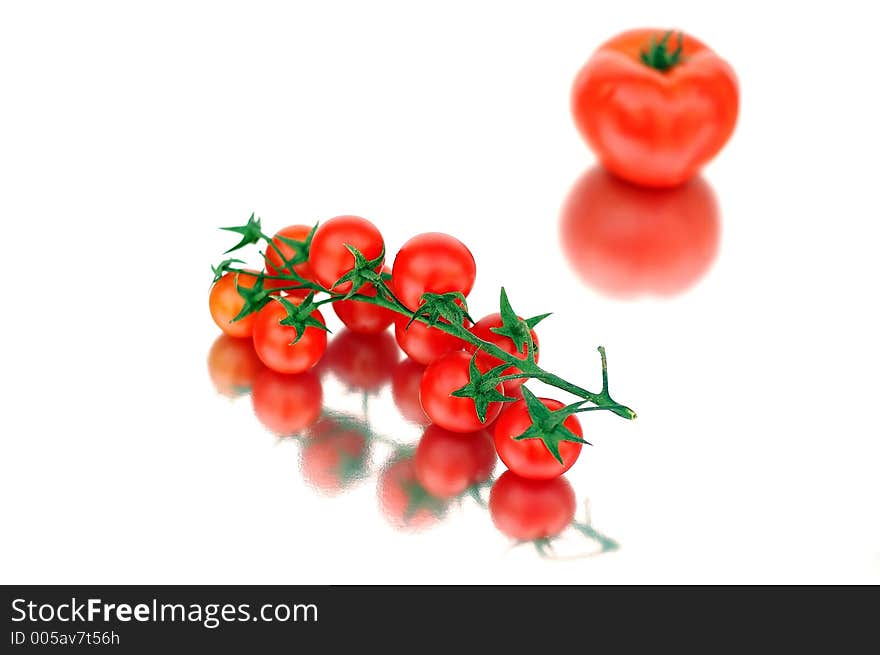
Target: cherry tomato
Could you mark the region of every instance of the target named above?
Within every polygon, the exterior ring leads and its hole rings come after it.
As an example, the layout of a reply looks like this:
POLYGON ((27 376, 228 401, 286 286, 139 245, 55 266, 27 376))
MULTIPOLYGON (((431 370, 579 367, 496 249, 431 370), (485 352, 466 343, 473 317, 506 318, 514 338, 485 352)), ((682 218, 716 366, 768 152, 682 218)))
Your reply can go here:
POLYGON ((552 537, 561 533, 574 519, 576 508, 575 494, 569 482, 563 477, 546 480, 532 480, 518 476, 510 470, 500 476, 491 489, 489 500, 490 515, 497 529, 506 535, 520 541, 528 541, 552 537))
MULTIPOLYGON (((380 232, 369 220, 356 216, 346 215, 332 218, 320 225, 312 238, 309 261, 315 281, 328 289, 354 267, 354 255, 344 246, 349 245, 359 250, 368 261, 379 258, 384 248, 384 242, 380 232)), ((346 282, 332 289, 336 293, 347 293, 351 288, 351 282, 346 282)), ((382 266, 381 261, 375 270, 380 271, 382 266)))
POLYGON ((720 151, 734 130, 738 112, 738 83, 732 68, 705 45, 689 35, 682 35, 680 58, 676 61, 671 56, 679 47, 678 34, 655 29, 639 29, 622 33, 601 45, 580 71, 573 85, 571 108, 578 129, 605 167, 613 173, 635 184, 654 187, 675 186, 691 178, 720 151), (655 62, 651 65, 642 60, 642 52, 655 62), (656 54, 668 63, 658 65, 656 54))
POLYGON ((494 469, 497 459, 491 438, 485 430, 465 434, 452 432, 432 424, 425 431, 418 444, 414 458, 415 474, 422 486, 432 495, 439 498, 449 498, 459 495, 469 487, 487 479, 494 469))
POLYGON ((402 315, 397 315, 394 320, 395 324, 395 337, 400 348, 411 358, 421 364, 426 365, 430 364, 449 352, 461 350, 465 347, 466 342, 437 328, 430 327, 419 321, 415 321, 407 327, 409 319, 402 315))
POLYGON ((309 439, 304 442, 300 457, 300 468, 305 480, 316 489, 331 495, 349 487, 364 477, 367 451, 367 439, 362 430, 335 419, 322 419, 309 430, 309 439))
MULTIPOLYGON (((560 476, 569 469, 579 457, 582 447, 581 443, 566 441, 559 442, 559 453, 564 463, 560 464, 550 452, 542 439, 538 438, 515 440, 514 437, 521 435, 533 424, 524 400, 509 404, 494 426, 494 443, 499 456, 507 468, 521 476, 532 479, 550 479, 560 476)), ((583 437, 582 429, 576 416, 569 416, 562 424, 578 437, 583 437)), ((551 399, 539 398, 543 405, 552 411, 562 408, 564 403, 551 399)))
MULTIPOLYGON (((394 321, 397 313, 386 308, 356 300, 350 299, 333 302, 333 309, 342 322, 352 331, 367 334, 373 334, 385 331, 394 321)), ((367 284, 358 291, 359 294, 373 297, 377 296, 377 289, 371 284, 367 284)), ((388 271, 387 266, 383 268, 383 273, 388 271)))
MULTIPOLYGON (((455 432, 474 432, 493 422, 501 410, 501 402, 489 402, 486 414, 486 420, 480 421, 472 398, 453 397, 450 393, 467 385, 469 381, 469 367, 471 356, 463 351, 449 353, 428 366, 423 376, 420 387, 420 399, 423 409, 432 422, 448 430, 455 432)), ((504 384, 498 384, 496 389, 503 394, 504 384)))
MULTIPOLYGON (((491 328, 497 328, 503 325, 500 313, 493 313, 482 318, 470 328, 471 332, 480 339, 492 343, 511 355, 515 355, 521 359, 526 359, 527 347, 518 350, 511 338, 493 332, 491 328)), ((502 363, 500 359, 481 350, 477 354, 478 365, 487 370, 502 363)), ((522 385, 525 379, 512 379, 505 382, 505 388, 509 391, 522 385)), ((539 359, 538 344, 538 338, 533 329, 529 331, 534 344, 535 360, 539 359)), ((521 372, 517 367, 510 366, 503 371, 504 376, 521 372)), ((464 349, 472 353, 477 351, 477 347, 467 342, 464 349)))
POLYGON ((708 271, 717 255, 720 239, 720 216, 715 194, 705 180, 699 177, 673 189, 649 189, 632 185, 608 173, 600 167, 594 167, 581 176, 572 188, 561 212, 560 237, 563 250, 571 265, 585 283, 605 294, 616 297, 633 297, 652 294, 666 296, 682 292, 693 285, 708 271))
POLYGON ((422 377, 426 367, 412 359, 407 357, 396 365, 392 378, 392 394, 394 402, 404 419, 417 425, 428 425, 430 421, 421 406, 419 398, 419 390, 422 377))
MULTIPOLYGON (((264 364, 277 372, 290 374, 303 372, 311 368, 321 359, 327 344, 327 332, 312 326, 307 327, 302 337, 294 343, 297 335, 294 327, 282 325, 279 322, 287 316, 287 312, 280 302, 272 301, 257 313, 253 328, 253 339, 255 350, 264 364)), ((325 320, 317 308, 311 315, 323 324, 325 320)), ((299 304, 301 299, 291 298, 292 302, 299 304)))
POLYGON ((390 380, 395 367, 400 357, 400 352, 393 338, 389 333, 369 334, 361 334, 348 330, 343 330, 331 340, 327 349, 326 358, 329 369, 349 388, 373 393, 377 392, 390 380))
POLYGON ((442 518, 447 508, 446 502, 433 496, 424 489, 417 480, 412 457, 394 461, 383 470, 378 479, 378 494, 381 510, 390 523, 398 528, 405 528, 417 530, 427 528, 442 518))
POLYGON ((318 376, 312 371, 295 375, 285 375, 263 367, 256 375, 251 395, 253 410, 259 421, 269 430, 279 436, 288 436, 297 435, 314 423, 320 416, 322 408, 322 387, 318 376))
MULTIPOLYGON (((232 319, 238 315, 244 305, 244 300, 240 295, 236 287, 236 279, 239 286, 245 288, 252 288, 258 279, 253 275, 242 273, 226 273, 212 287, 209 298, 209 307, 213 320, 222 331, 230 337, 241 338, 251 337, 255 315, 250 314, 238 321, 232 322, 232 319)), ((256 270, 250 272, 256 274, 256 270)))
POLYGON ((252 386, 256 375, 263 366, 256 354, 251 340, 233 338, 223 333, 214 341, 208 356, 208 364, 209 374, 217 392, 228 397, 233 398, 248 392, 252 386))
MULTIPOLYGON (((293 247, 283 241, 282 237, 294 241, 305 242, 311 232, 312 228, 304 225, 290 225, 278 231, 272 240, 272 245, 267 246, 265 261, 267 272, 273 275, 290 275, 290 268, 285 266, 282 258, 289 260, 297 255, 293 247)), ((293 265, 294 272, 307 280, 311 280, 311 272, 308 260, 293 265)))
POLYGON ((475 281, 476 267, 473 256, 465 245, 450 235, 439 233, 426 233, 415 236, 405 243, 396 256, 393 264, 392 283, 395 294, 401 302, 413 311, 419 306, 421 295, 427 292, 436 293, 461 292, 465 297, 469 294, 475 281))

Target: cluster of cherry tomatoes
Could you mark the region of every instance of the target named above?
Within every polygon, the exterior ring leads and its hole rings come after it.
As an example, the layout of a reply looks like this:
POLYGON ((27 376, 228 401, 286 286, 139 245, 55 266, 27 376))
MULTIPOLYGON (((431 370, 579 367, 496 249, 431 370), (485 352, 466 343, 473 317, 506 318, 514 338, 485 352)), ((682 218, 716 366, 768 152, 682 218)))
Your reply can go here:
MULTIPOLYGON (((529 479, 552 479, 567 471, 579 456, 582 446, 582 429, 576 416, 568 416, 563 423, 572 439, 558 442, 554 454, 542 438, 515 439, 532 427, 534 410, 523 397, 521 377, 497 383, 498 397, 514 398, 508 402, 490 401, 482 418, 472 398, 452 395, 470 382, 472 358, 483 373, 503 362, 469 342, 423 322, 413 321, 411 313, 419 310, 425 294, 459 294, 464 300, 473 288, 477 269, 470 250, 454 237, 440 233, 427 233, 413 237, 398 250, 390 270, 384 265, 385 243, 377 227, 364 218, 346 215, 329 219, 314 230, 301 224, 287 227, 275 234, 265 255, 265 272, 228 272, 216 281, 210 293, 210 311, 216 323, 230 337, 251 338, 257 356, 266 367, 280 375, 301 374, 315 367, 328 348, 324 316, 317 307, 309 313, 307 326, 298 328, 286 321, 290 308, 312 302, 312 289, 293 288, 291 271, 331 294, 333 308, 340 320, 355 334, 380 334, 393 324, 396 343, 415 363, 426 367, 419 380, 419 405, 433 424, 455 433, 472 434, 491 428, 497 453, 509 469, 529 479), (379 273, 391 273, 386 284, 409 314, 351 297, 352 281, 342 281, 356 271, 355 249, 379 273), (272 289, 278 300, 265 303, 259 310, 238 319, 248 291, 258 283, 272 289)), ((527 358, 527 347, 496 331, 504 325, 501 313, 492 313, 473 323, 462 317, 462 326, 477 337, 522 360, 527 358)), ((375 284, 365 284, 356 289, 358 296, 376 297, 375 284)), ((564 407, 557 399, 538 399, 550 412, 564 407)), ((530 334, 536 362, 538 338, 533 329, 530 334)), ((356 360, 360 354, 353 348, 345 356, 356 360)), ((504 374, 516 374, 518 369, 510 365, 504 374)), ((289 403, 301 402, 294 396, 289 403)))
POLYGON ((346 329, 333 336, 318 366, 298 374, 282 374, 266 367, 257 355, 251 340, 220 335, 208 354, 208 370, 217 392, 234 399, 249 394, 254 414, 267 430, 281 437, 300 436, 300 472, 311 488, 333 497, 376 475, 377 494, 382 515, 397 529, 420 530, 434 526, 458 506, 457 500, 475 496, 483 504, 484 489, 489 488, 488 507, 490 518, 501 533, 519 542, 534 541, 539 548, 571 527, 583 532, 604 551, 616 549, 616 544, 575 519, 577 505, 574 490, 564 476, 546 480, 531 480, 508 471, 493 480, 497 459, 492 437, 486 428, 470 433, 455 433, 430 422, 419 402, 419 386, 426 366, 402 355, 391 332, 359 333, 346 329), (384 439, 365 417, 332 410, 324 401, 323 387, 328 374, 344 385, 348 391, 363 394, 366 408, 385 387, 391 388, 393 400, 402 417, 423 430, 415 445, 384 439), (377 454, 380 465, 372 469, 377 454))

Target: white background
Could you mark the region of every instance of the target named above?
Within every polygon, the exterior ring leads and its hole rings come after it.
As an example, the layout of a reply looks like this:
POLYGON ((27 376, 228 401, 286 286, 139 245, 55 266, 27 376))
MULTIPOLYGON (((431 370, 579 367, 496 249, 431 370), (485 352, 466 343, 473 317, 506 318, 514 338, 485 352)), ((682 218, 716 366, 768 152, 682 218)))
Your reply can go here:
MULTIPOLYGON (((6 291, 2 307, 2 414, 0 418, 0 581, 9 583, 646 582, 864 582, 880 580, 877 398, 878 165, 880 149, 876 17, 867 3, 709 3, 662 2, 230 3, 4 3, 0 12, 0 199, 6 291), (510 550, 483 510, 471 505, 425 534, 402 534, 383 522, 370 480, 342 497, 327 499, 308 489, 298 472, 296 445, 277 442, 254 420, 247 397, 231 403, 214 394, 205 357, 217 331, 208 314, 209 267, 232 242, 215 227, 242 223, 255 210, 269 230, 350 212, 367 216, 382 228, 390 253, 416 231, 443 230, 463 238, 478 259, 478 281, 469 303, 476 314, 491 312, 503 282, 520 313, 556 312, 541 328, 543 364, 592 388, 598 382, 597 344, 608 347, 613 390, 640 414, 634 423, 595 413, 584 421, 594 443, 569 476, 581 500, 591 498, 595 526, 622 544, 619 553, 566 562, 543 561, 528 549, 510 550), (559 208, 571 184, 593 161, 567 113, 571 79, 595 46, 618 31, 639 25, 681 26, 731 61, 741 79, 741 117, 734 138, 704 173, 721 205, 723 238, 713 269, 688 293, 670 298, 609 299, 581 284, 561 256, 557 234, 559 208)), ((399 425, 386 392, 377 402, 376 421, 399 425)), ((352 404, 332 382, 325 390, 329 404, 352 404)))

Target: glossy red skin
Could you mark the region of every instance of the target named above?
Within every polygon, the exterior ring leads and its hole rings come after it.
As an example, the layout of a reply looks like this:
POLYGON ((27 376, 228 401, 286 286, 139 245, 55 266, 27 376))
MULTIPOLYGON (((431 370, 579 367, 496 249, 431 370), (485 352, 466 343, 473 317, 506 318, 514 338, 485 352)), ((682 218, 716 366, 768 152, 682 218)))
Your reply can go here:
POLYGON ((311 486, 324 493, 333 495, 352 485, 358 478, 345 478, 346 460, 360 462, 364 459, 367 448, 367 440, 363 433, 353 428, 344 427, 331 419, 325 419, 318 422, 310 431, 309 439, 304 443, 300 458, 300 468, 304 478, 311 486))
POLYGON ((430 494, 439 498, 449 498, 459 495, 471 486, 487 479, 494 469, 497 460, 494 447, 490 436, 486 430, 470 433, 459 433, 451 432, 435 425, 431 425, 425 431, 418 444, 414 458, 415 474, 417 479, 430 494))
POLYGON ((430 421, 421 406, 419 398, 419 390, 423 374, 426 367, 412 359, 407 357, 397 364, 392 376, 391 388, 394 402, 404 419, 417 425, 428 425, 430 421))
MULTIPOLYGON (((209 306, 212 318, 219 328, 227 335, 234 338, 249 338, 252 334, 254 319, 254 314, 249 315, 236 322, 230 322, 241 310, 244 305, 244 300, 240 295, 236 287, 236 277, 238 286, 245 288, 252 288, 256 281, 256 276, 244 273, 226 273, 213 285, 209 295, 209 306)), ((256 270, 251 272, 256 274, 256 270)))
MULTIPOLYGON (((683 43, 684 62, 664 72, 646 66, 639 58, 640 51, 647 47, 652 37, 660 39, 667 30, 639 29, 620 34, 599 47, 576 76, 572 92, 571 108, 576 126, 604 166, 614 174, 636 184, 653 187, 668 187, 680 184, 691 178, 721 150, 734 130, 738 112, 738 82, 732 68, 705 45, 685 33, 683 43)), ((669 42, 675 48, 677 38, 674 33, 669 42)))
MULTIPOLYGON (((345 246, 350 245, 358 249, 368 261, 378 258, 382 253, 384 246, 383 238, 377 227, 365 218, 349 215, 333 217, 320 225, 313 237, 310 247, 309 262, 314 280, 329 290, 334 283, 354 267, 354 257, 345 246)), ((351 282, 346 282, 332 289, 336 293, 347 293, 351 288, 351 282)), ((381 261, 375 270, 380 271, 382 267, 381 261)))
MULTIPOLYGON (((334 302, 332 306, 336 314, 347 328, 355 332, 366 334, 374 334, 383 332, 391 325, 399 314, 389 309, 358 300, 349 299, 334 302)), ((371 284, 367 284, 358 291, 359 294, 375 298, 378 290, 371 284)), ((381 272, 390 272, 386 265, 381 272)))
POLYGON ((717 256, 720 240, 720 216, 716 195, 701 176, 673 189, 651 189, 634 186, 614 176, 597 166, 587 171, 573 186, 561 211, 560 242, 568 261, 586 284, 609 296, 621 298, 630 298, 646 295, 669 296, 688 290, 708 271, 717 256))
MULTIPOLYGON (((564 464, 560 464, 553 456, 541 439, 528 439, 517 441, 512 438, 521 434, 532 424, 525 401, 518 401, 508 405, 494 426, 493 433, 496 451, 507 468, 522 477, 533 479, 551 479, 561 475, 570 469, 579 456, 582 449, 582 444, 568 441, 560 443, 559 450, 564 464)), ((570 416, 562 424, 577 436, 582 437, 583 433, 579 422, 575 416, 570 416)), ((541 402, 552 411, 564 407, 563 403, 552 399, 540 398, 541 402)))
POLYGON ((410 500, 412 487, 419 484, 416 478, 413 459, 409 458, 393 462, 382 471, 378 480, 377 489, 380 506, 382 512, 391 524, 398 528, 417 529, 423 529, 437 523, 441 517, 424 507, 417 509, 411 516, 407 516, 410 500))
POLYGON ((326 354, 327 366, 348 388, 372 393, 377 392, 390 381, 394 370, 400 357, 400 352, 394 339, 389 333, 369 334, 360 334, 346 329, 337 334, 329 343, 326 354))
POLYGON ((320 416, 322 408, 322 388, 319 377, 312 371, 295 375, 285 375, 263 367, 256 375, 251 396, 253 410, 257 418, 267 429, 279 436, 290 436, 297 435, 317 421, 320 416))
MULTIPOLYGON (((499 327, 503 325, 500 313, 493 313, 482 318, 469 329, 478 338, 498 346, 504 351, 521 359, 526 359, 526 347, 518 351, 513 341, 508 337, 497 334, 490 329, 499 327)), ((481 350, 477 353, 478 365, 487 370, 502 363, 500 359, 481 350)), ((505 381, 505 388, 509 391, 522 385, 525 379, 513 379, 505 381)), ((534 330, 529 330, 535 347, 535 360, 539 361, 539 343, 537 335, 534 330)), ((521 372, 517 367, 510 366, 503 370, 503 375, 510 375, 521 372)), ((465 349, 472 353, 477 351, 477 346, 466 342, 465 349)))
POLYGON ((464 349, 466 342, 439 329, 430 327, 419 321, 415 321, 407 327, 409 319, 401 314, 394 318, 396 340, 401 349, 413 360, 423 365, 429 365, 446 354, 455 351, 464 349))
POLYGON ((232 398, 242 395, 250 391, 257 373, 262 369, 263 365, 256 354, 251 340, 234 338, 222 333, 214 342, 208 356, 208 368, 210 377, 217 392, 225 396, 232 398))
MULTIPOLYGON (((267 367, 280 373, 292 374, 301 373, 310 369, 320 360, 326 349, 328 335, 325 331, 315 327, 307 327, 304 334, 296 343, 292 343, 296 338, 297 333, 294 327, 281 325, 280 321, 288 315, 281 302, 271 301, 257 313, 253 329, 253 343, 258 356, 267 367)), ((317 308, 311 315, 323 324, 325 320, 317 308)), ((298 303, 298 299, 291 300, 298 303)))
POLYGON ((396 255, 393 266, 392 282, 395 294, 400 301, 413 311, 419 306, 421 297, 425 292, 436 293, 461 292, 465 297, 469 294, 473 286, 476 274, 476 265, 473 256, 466 246, 457 239, 449 235, 435 232, 417 235, 406 242, 396 255))
MULTIPOLYGON (((424 373, 420 387, 420 399, 423 409, 432 422, 445 429, 454 432, 464 433, 477 431, 493 422, 501 410, 502 403, 498 402, 489 403, 486 414, 486 420, 480 422, 473 399, 450 396, 452 392, 468 384, 469 380, 469 367, 471 355, 463 351, 449 353, 428 366, 424 373)), ((500 384, 495 388, 503 394, 504 385, 500 384)))
MULTIPOLYGON (((285 259, 291 259, 295 254, 292 248, 277 237, 283 237, 300 242, 305 241, 312 229, 311 227, 303 225, 292 225, 279 230, 273 238, 272 242, 276 247, 267 246, 265 261, 267 272, 273 275, 280 275, 289 274, 289 268, 284 266, 279 250, 285 259)), ((294 272, 307 280, 311 280, 311 273, 308 261, 294 264, 294 272)))
POLYGON ((511 471, 507 471, 500 476, 491 489, 489 500, 490 515, 497 529, 507 536, 520 541, 529 541, 557 536, 569 526, 573 520, 576 510, 576 498, 570 483, 563 477, 546 480, 533 480, 520 477, 511 471))

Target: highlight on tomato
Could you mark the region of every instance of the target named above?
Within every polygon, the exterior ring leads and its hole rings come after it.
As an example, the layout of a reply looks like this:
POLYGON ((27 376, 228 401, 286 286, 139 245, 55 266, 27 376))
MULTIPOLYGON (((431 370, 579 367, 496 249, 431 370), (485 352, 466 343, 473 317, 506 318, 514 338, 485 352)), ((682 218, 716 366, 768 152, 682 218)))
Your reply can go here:
POLYGON ((351 487, 367 475, 368 440, 363 427, 352 417, 342 416, 323 418, 308 430, 308 437, 303 443, 300 455, 300 469, 306 482, 315 489, 325 494, 334 495, 351 487))
POLYGON ((377 486, 377 492, 381 510, 386 519, 394 526, 399 529, 422 530, 435 524, 445 516, 448 508, 447 502, 430 494, 419 482, 416 476, 413 459, 409 456, 391 461, 380 473, 377 486))
POLYGON ((262 369, 263 365, 256 354, 251 340, 234 338, 222 333, 214 342, 208 354, 208 368, 210 379, 219 394, 232 398, 242 395, 250 391, 257 373, 262 369))
POLYGON ((576 510, 576 501, 574 492, 569 482, 563 476, 547 480, 536 480, 524 478, 511 471, 506 471, 493 484, 489 498, 489 510, 493 523, 500 532, 518 541, 530 541, 546 539, 557 536, 572 523, 576 510))
POLYGON ((307 301, 292 297, 288 299, 274 299, 264 306, 256 315, 253 327, 253 343, 258 356, 265 365, 274 371, 290 374, 301 373, 313 367, 321 358, 325 351, 327 343, 327 331, 321 327, 326 324, 320 310, 314 309, 306 320, 310 321, 299 328, 281 323, 289 318, 289 307, 298 306, 307 301))
POLYGON ((325 357, 327 368, 335 374, 338 379, 350 389, 371 393, 376 393, 391 380, 401 353, 393 337, 387 332, 376 334, 362 334, 346 329, 333 337, 328 346, 325 357))
POLYGON ((209 307, 211 315, 215 323, 226 335, 236 338, 247 338, 251 336, 254 322, 254 314, 249 314, 235 321, 245 306, 245 301, 238 291, 237 286, 249 289, 253 287, 257 280, 255 271, 248 271, 254 275, 246 273, 227 273, 214 283, 209 294, 209 307))
MULTIPOLYGON (((484 419, 479 417, 474 398, 453 396, 453 393, 465 387, 470 383, 471 355, 463 351, 459 351, 446 354, 426 368, 420 386, 420 399, 423 410, 433 423, 450 431, 464 433, 477 431, 493 422, 500 412, 502 403, 498 401, 489 402, 484 409, 484 419)), ((495 396, 500 399, 504 397, 504 383, 499 383, 495 388, 495 396)))
POLYGON ((256 375, 252 389, 251 397, 253 410, 258 420, 270 431, 279 436, 285 437, 298 435, 316 422, 321 414, 323 398, 322 386, 318 375, 311 371, 295 375, 285 375, 264 367, 256 375))
POLYGON ((416 448, 414 458, 415 476, 422 486, 434 497, 446 499, 460 495, 469 488, 488 479, 494 469, 497 459, 491 437, 485 430, 469 433, 456 433, 431 424, 424 432, 416 448))
MULTIPOLYGON (((393 323, 397 314, 393 311, 380 306, 353 299, 335 301, 332 306, 336 314, 347 328, 355 333, 374 334, 383 332, 393 323)), ((375 298, 378 292, 373 284, 368 283, 358 290, 359 295, 375 298)), ((382 270, 383 274, 391 273, 386 265, 382 270)))
POLYGON ((718 253, 720 240, 720 214, 715 194, 704 178, 698 177, 672 189, 652 189, 631 185, 597 166, 585 172, 572 187, 562 209, 560 219, 560 242, 567 260, 584 283, 604 294, 620 298, 633 298, 645 295, 669 296, 683 292, 695 285, 710 269, 718 253))
MULTIPOLYGON (((356 248, 367 262, 372 262, 372 269, 377 272, 381 271, 384 258, 384 242, 381 234, 376 226, 365 218, 351 215, 345 215, 332 218, 319 225, 312 238, 310 246, 309 262, 315 281, 325 288, 337 293, 346 294, 352 289, 352 280, 341 281, 346 275, 350 275, 355 267, 355 256, 348 247, 356 248)), ((364 285, 356 279, 354 288, 359 289, 364 285)))
POLYGON ((413 312, 419 307, 422 295, 426 293, 442 294, 452 292, 459 292, 466 297, 472 289, 476 275, 476 264, 473 256, 467 247, 456 238, 444 233, 431 232, 418 235, 407 241, 398 252, 393 263, 392 278, 393 290, 398 299, 413 312))
POLYGON ((731 66, 704 44, 687 33, 657 29, 636 29, 617 35, 600 46, 581 69, 573 83, 571 109, 576 126, 603 165, 614 174, 635 184, 653 187, 672 187, 690 179, 721 150, 733 132, 738 114, 739 95, 737 78, 731 66))

